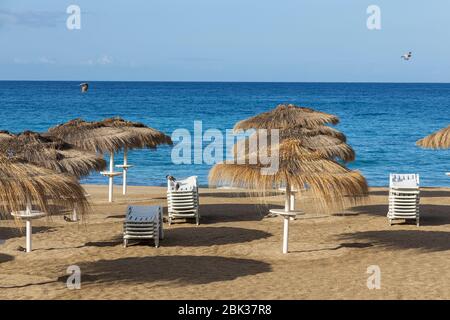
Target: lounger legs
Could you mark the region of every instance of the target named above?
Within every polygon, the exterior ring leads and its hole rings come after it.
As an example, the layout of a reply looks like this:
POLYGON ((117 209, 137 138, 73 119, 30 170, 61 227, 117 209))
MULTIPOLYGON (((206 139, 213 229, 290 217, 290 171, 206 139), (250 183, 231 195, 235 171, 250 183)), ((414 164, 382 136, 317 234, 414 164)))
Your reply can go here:
POLYGON ((127 247, 128 243, 128 239, 124 239, 124 240, 123 244, 125 248, 127 247))
POLYGON ((416 219, 416 224, 418 228, 420 224, 419 222, 419 219, 420 218, 416 219))

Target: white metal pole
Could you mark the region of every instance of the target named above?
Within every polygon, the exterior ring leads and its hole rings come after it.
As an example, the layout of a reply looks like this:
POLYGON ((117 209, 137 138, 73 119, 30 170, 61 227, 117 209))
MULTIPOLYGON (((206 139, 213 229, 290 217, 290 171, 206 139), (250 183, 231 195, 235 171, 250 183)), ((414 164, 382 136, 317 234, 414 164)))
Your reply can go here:
POLYGON ((284 224, 283 241, 283 254, 287 254, 288 252, 288 245, 289 227, 289 218, 288 216, 284 216, 284 224))
MULTIPOLYGON (((26 252, 31 252, 32 250, 32 227, 31 218, 27 218, 26 221, 26 252)), ((31 202, 28 198, 27 200, 26 211, 27 215, 30 215, 31 217, 31 213, 32 207, 31 202)))
MULTIPOLYGON (((283 216, 284 220, 283 240, 283 244, 282 251, 283 249, 283 254, 287 254, 288 252, 288 246, 289 226, 289 218, 288 214, 283 216)), ((290 194, 291 194, 290 190, 290 186, 287 182, 286 187, 285 208, 285 212, 289 212, 290 210, 291 199, 290 194)))
POLYGON ((76 221, 78 220, 77 215, 77 211, 75 207, 73 208, 72 221, 76 221))
POLYGON ((123 195, 126 195, 127 189, 127 169, 128 171, 127 164, 127 149, 125 146, 124 151, 124 159, 123 166, 124 164, 123 171, 123 195))
POLYGON ((112 202, 113 200, 113 177, 112 173, 114 172, 114 153, 112 150, 110 153, 110 163, 109 187, 109 202, 112 202))

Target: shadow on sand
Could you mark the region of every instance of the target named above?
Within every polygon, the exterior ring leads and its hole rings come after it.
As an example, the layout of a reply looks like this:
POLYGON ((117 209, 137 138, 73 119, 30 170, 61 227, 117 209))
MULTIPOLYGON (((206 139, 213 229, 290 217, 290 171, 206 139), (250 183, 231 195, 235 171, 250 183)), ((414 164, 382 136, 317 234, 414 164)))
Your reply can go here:
MULTIPOLYGON (((25 227, 21 228, 17 227, 0 227, 0 239, 6 240, 12 238, 24 237, 25 235, 25 227)), ((55 228, 53 227, 39 226, 33 226, 32 230, 33 234, 47 232, 54 232, 55 228)))
MULTIPOLYGON (((436 197, 450 197, 450 191, 442 190, 436 190, 432 188, 421 188, 420 190, 420 194, 422 198, 429 197, 431 198, 436 197)), ((370 190, 369 195, 383 196, 388 196, 389 192, 388 190, 376 190, 375 191, 371 191, 370 190)))
POLYGON ((328 248, 317 249, 303 250, 293 250, 288 252, 293 253, 309 253, 323 251, 333 251, 338 250, 343 248, 360 249, 371 247, 374 245, 371 243, 351 242, 353 243, 342 243, 334 247, 328 248))
MULTIPOLYGON (((93 282, 100 283, 116 282, 135 283, 145 283, 167 281, 177 284, 205 284, 220 281, 226 281, 233 280, 240 277, 259 274, 272 271, 270 265, 266 263, 254 260, 211 256, 154 256, 150 257, 130 257, 113 260, 102 260, 93 262, 78 264, 83 271, 82 280, 83 283, 93 282)), ((58 278, 61 281, 66 281, 67 276, 58 278)))
MULTIPOLYGON (((199 210, 201 217, 201 224, 213 224, 221 222, 246 221, 261 221, 269 212, 269 210, 274 208, 279 209, 284 207, 280 205, 268 204, 238 204, 224 203, 222 204, 200 204, 199 210)), ((109 219, 125 219, 125 214, 119 214, 115 215, 110 215, 105 218, 109 219)), ((195 219, 187 219, 186 222, 182 219, 173 221, 174 224, 181 223, 193 224, 195 219)), ((166 218, 167 216, 167 207, 163 206, 163 213, 166 218)))
MULTIPOLYGON (((165 229, 165 239, 160 242, 161 247, 195 247, 234 244, 249 242, 256 240, 268 238, 272 234, 262 231, 242 228, 226 227, 180 227, 176 228, 165 229)), ((89 242, 84 245, 76 248, 89 247, 115 247, 123 244, 122 237, 119 236, 109 241, 89 242)), ((129 244, 130 247, 135 246, 144 246, 153 245, 153 240, 145 240, 141 241, 131 241, 129 244)))
MULTIPOLYGON (((440 205, 424 204, 420 204, 420 224, 424 226, 432 226, 445 225, 450 224, 450 205, 440 205)), ((388 204, 384 205, 376 205, 360 206, 351 208, 351 211, 360 214, 367 214, 377 216, 381 216, 386 217, 388 210, 388 204)), ((411 220, 414 224, 414 220, 411 220)))
POLYGON ((249 190, 248 192, 242 191, 234 191, 236 192, 230 191, 226 192, 222 190, 219 191, 221 192, 200 192, 200 198, 203 197, 227 198, 257 198, 265 196, 266 197, 270 197, 283 195, 283 193, 281 192, 277 192, 273 191, 270 192, 260 193, 253 191, 249 190))
POLYGON ((226 203, 224 204, 205 204, 200 206, 201 224, 212 224, 222 222, 245 221, 260 221, 269 213, 269 209, 276 208, 278 209, 283 207, 279 205, 275 205, 251 204, 232 204, 226 203))
POLYGON ((6 262, 8 262, 14 260, 14 257, 10 255, 5 254, 1 254, 0 252, 0 264, 6 262))
POLYGON ((352 240, 369 241, 374 245, 386 247, 394 249, 421 249, 427 251, 443 251, 450 250, 450 232, 436 231, 408 230, 386 230, 384 231, 371 231, 351 233, 344 234, 340 236, 340 239, 345 240, 352 240))

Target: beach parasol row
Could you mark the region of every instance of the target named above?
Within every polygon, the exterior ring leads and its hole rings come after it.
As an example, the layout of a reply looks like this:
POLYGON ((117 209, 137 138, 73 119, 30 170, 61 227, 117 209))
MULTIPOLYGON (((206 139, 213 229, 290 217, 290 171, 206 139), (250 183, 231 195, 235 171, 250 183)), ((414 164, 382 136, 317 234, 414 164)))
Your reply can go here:
POLYGON ((111 118, 96 122, 90 122, 79 119, 75 119, 65 123, 49 129, 48 133, 76 146, 84 150, 100 153, 108 153, 110 156, 109 171, 100 172, 109 178, 109 202, 113 202, 113 177, 123 174, 123 195, 127 192, 127 170, 133 166, 128 163, 128 150, 145 148, 154 149, 159 145, 164 144, 172 144, 171 138, 163 133, 147 126, 141 123, 127 121, 120 118, 111 118), (124 170, 122 172, 114 171, 114 153, 123 150, 124 158, 123 164, 116 166, 124 170))
MULTIPOLYGON (((27 238, 26 243, 26 252, 31 251, 32 219, 71 210, 76 214, 84 215, 89 207, 84 190, 79 183, 78 179, 89 174, 93 171, 105 170, 106 164, 100 153, 124 150, 124 165, 120 166, 125 171, 131 166, 127 166, 127 150, 137 148, 153 148, 162 143, 172 144, 171 138, 156 130, 139 123, 134 123, 117 118, 107 119, 102 122, 87 122, 77 119, 51 130, 64 137, 77 143, 71 143, 51 132, 41 133, 26 131, 18 134, 14 134, 7 131, 0 131, 0 218, 5 218, 10 214, 16 218, 26 221, 27 238)), ((115 166, 111 165, 109 170, 113 172, 115 166)))

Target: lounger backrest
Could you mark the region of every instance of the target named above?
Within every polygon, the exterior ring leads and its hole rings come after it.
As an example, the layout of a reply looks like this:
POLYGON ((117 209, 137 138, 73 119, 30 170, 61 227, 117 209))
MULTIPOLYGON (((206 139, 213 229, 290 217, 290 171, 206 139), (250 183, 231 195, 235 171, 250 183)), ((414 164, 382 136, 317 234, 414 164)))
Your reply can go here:
POLYGON ((197 176, 192 176, 183 180, 178 180, 174 182, 175 181, 168 180, 168 191, 176 191, 175 187, 177 183, 179 187, 177 191, 193 191, 197 190, 198 187, 197 176))
POLYGON ((417 174, 397 174, 391 173, 390 176, 390 187, 393 188, 418 188, 419 186, 419 175, 417 174))
POLYGON ((160 207, 154 206, 128 206, 126 213, 126 221, 142 222, 146 222, 155 221, 157 220, 160 213, 160 207))

